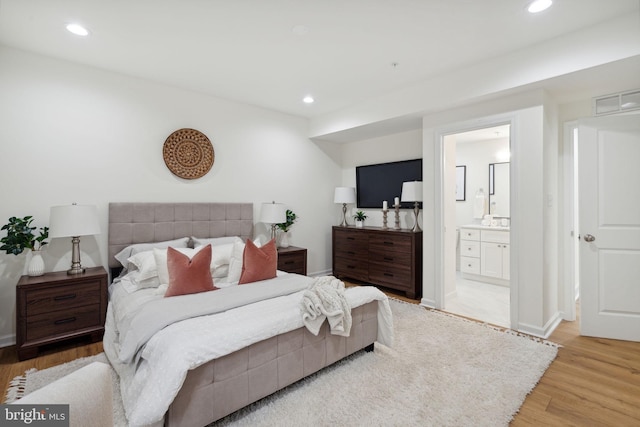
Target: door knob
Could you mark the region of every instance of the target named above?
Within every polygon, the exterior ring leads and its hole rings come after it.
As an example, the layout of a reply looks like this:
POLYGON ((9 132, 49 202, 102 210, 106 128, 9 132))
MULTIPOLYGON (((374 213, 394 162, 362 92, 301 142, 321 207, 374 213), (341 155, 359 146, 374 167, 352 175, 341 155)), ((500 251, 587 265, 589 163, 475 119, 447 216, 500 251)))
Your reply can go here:
POLYGON ((595 237, 593 235, 587 234, 584 236, 584 240, 587 242, 591 242, 595 241, 595 237))

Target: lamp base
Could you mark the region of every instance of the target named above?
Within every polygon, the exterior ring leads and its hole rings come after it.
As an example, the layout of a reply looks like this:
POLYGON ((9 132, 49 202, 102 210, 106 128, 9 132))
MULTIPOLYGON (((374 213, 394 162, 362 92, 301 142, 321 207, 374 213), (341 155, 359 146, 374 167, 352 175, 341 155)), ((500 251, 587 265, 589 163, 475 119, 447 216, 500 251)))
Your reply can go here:
POLYGON ((73 275, 80 274, 84 273, 86 269, 82 267, 72 267, 71 269, 67 270, 67 274, 69 275, 73 275))
POLYGON ((340 225, 341 226, 345 227, 349 225, 346 218, 347 204, 345 203, 343 203, 342 211, 343 213, 343 217, 342 221, 340 225))
POLYGON ((411 230, 411 231, 416 232, 422 231, 418 223, 419 207, 419 203, 417 202, 415 202, 414 206, 414 210, 415 222, 414 226, 411 230))

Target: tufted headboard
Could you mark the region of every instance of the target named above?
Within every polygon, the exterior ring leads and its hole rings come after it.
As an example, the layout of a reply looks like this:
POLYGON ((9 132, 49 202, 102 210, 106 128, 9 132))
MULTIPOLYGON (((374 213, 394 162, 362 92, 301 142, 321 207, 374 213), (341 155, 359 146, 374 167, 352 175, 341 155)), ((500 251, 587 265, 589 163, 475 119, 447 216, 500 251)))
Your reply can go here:
POLYGON ((114 255, 129 245, 136 243, 147 243, 163 241, 192 236, 203 238, 231 236, 240 236, 244 240, 253 238, 253 203, 109 203, 108 259, 108 264, 111 269, 121 267, 114 255))

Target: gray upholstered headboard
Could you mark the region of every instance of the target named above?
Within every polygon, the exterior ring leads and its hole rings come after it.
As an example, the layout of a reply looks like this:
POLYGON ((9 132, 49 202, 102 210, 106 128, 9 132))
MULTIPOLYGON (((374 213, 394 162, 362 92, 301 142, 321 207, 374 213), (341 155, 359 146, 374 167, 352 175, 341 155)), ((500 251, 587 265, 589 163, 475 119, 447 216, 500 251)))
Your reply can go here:
POLYGON ((191 236, 205 238, 231 236, 240 236, 244 240, 253 238, 253 203, 109 203, 108 259, 109 268, 116 268, 121 266, 113 256, 129 245, 136 243, 149 243, 176 239, 191 236))

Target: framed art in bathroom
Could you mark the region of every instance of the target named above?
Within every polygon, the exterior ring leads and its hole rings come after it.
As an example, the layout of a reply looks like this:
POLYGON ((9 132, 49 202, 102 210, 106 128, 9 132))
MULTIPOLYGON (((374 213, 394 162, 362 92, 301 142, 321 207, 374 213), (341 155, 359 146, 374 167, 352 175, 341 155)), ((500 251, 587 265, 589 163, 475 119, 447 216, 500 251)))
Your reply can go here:
POLYGON ((465 187, 466 185, 466 166, 462 165, 460 166, 456 166, 456 201, 465 201, 466 191, 465 187))

